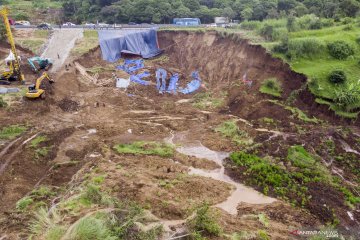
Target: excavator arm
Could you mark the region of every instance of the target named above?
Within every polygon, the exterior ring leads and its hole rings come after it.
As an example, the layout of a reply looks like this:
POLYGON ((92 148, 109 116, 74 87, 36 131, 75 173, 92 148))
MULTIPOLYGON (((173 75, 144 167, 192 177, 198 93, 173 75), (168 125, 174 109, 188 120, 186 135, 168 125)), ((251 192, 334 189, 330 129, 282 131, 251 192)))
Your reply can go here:
POLYGON ((14 77, 21 81, 22 83, 25 79, 24 80, 24 76, 21 72, 20 66, 20 62, 18 56, 15 45, 15 42, 12 34, 11 27, 9 22, 8 15, 9 12, 7 8, 4 8, 0 9, 0 14, 3 19, 6 31, 6 35, 9 43, 11 47, 11 51, 13 54, 15 58, 12 64, 10 64, 10 72, 12 72, 12 77, 14 77))

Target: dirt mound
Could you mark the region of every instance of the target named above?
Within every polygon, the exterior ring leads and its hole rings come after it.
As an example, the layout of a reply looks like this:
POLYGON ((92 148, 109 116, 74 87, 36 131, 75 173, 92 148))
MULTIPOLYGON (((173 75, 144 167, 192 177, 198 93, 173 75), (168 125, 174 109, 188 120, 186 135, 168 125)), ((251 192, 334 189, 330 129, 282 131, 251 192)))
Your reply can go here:
POLYGON ((61 100, 57 105, 65 112, 70 112, 77 111, 79 108, 79 104, 75 101, 72 100, 68 98, 65 98, 61 100))

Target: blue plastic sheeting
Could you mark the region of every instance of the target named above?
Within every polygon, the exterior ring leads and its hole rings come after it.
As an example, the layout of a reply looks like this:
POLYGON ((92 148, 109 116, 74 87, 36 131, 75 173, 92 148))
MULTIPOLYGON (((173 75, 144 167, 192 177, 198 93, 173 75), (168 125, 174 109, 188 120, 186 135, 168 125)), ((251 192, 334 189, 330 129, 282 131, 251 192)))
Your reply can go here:
POLYGON ((163 93, 166 89, 166 80, 167 74, 166 70, 165 70, 161 68, 160 68, 156 70, 156 74, 157 84, 156 86, 159 91, 159 92, 163 93))
POLYGON ((200 88, 201 86, 201 80, 199 76, 198 71, 195 71, 191 74, 193 79, 190 83, 188 83, 186 88, 180 90, 181 93, 185 94, 189 94, 194 92, 200 88))
POLYGON ((154 57, 162 53, 158 46, 157 32, 154 28, 149 30, 120 31, 118 30, 99 30, 98 33, 99 37, 99 41, 102 53, 103 59, 110 62, 115 62, 121 58, 121 53, 128 53, 141 56, 145 59, 154 57))
POLYGON ((141 73, 137 75, 140 79, 148 77, 151 75, 150 72, 146 71, 146 72, 141 73))
POLYGON ((118 70, 122 70, 128 73, 129 74, 131 74, 136 71, 145 67, 144 62, 142 59, 130 60, 132 59, 126 59, 123 65, 120 65, 116 67, 118 70))
POLYGON ((175 94, 177 90, 177 83, 179 79, 179 74, 175 73, 170 79, 170 81, 167 91, 168 93, 172 93, 175 94))
POLYGON ((143 85, 147 85, 146 86, 151 84, 151 82, 143 80, 142 78, 150 76, 150 73, 149 72, 145 72, 137 75, 131 75, 130 77, 130 81, 143 85))

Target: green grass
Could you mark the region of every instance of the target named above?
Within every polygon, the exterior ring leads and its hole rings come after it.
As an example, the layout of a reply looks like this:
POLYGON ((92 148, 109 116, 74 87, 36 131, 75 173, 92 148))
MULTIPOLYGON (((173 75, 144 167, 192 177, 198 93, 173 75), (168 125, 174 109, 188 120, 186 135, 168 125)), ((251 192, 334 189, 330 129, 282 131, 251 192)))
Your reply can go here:
POLYGON ((271 78, 266 80, 261 84, 260 91, 260 92, 266 94, 276 97, 281 97, 282 90, 281 85, 281 84, 276 78, 271 78))
POLYGON ((219 224, 216 222, 217 217, 216 213, 213 211, 207 203, 203 203, 202 205, 198 207, 195 211, 195 217, 187 222, 188 227, 189 226, 193 233, 192 234, 193 236, 197 236, 202 239, 202 236, 219 236, 221 235, 223 231, 219 224))
POLYGON ((41 147, 43 148, 39 148, 35 150, 35 158, 38 159, 42 157, 46 157, 51 149, 51 147, 41 147))
POLYGON ((30 50, 36 54, 39 54, 40 52, 40 50, 45 43, 45 40, 39 39, 21 39, 16 41, 18 42, 17 43, 23 47, 30 50))
POLYGON ((116 239, 111 234, 107 227, 106 221, 102 219, 98 219, 90 216, 91 217, 85 217, 79 220, 75 225, 70 235, 70 239, 79 240, 94 239, 92 240, 112 239, 116 239))
MULTIPOLYGON (((284 53, 273 53, 275 57, 279 57, 290 64, 291 68, 295 71, 307 75, 312 80, 313 84, 309 84, 309 88, 312 93, 319 98, 324 99, 331 100, 335 98, 335 93, 340 87, 333 84, 328 81, 328 77, 331 72, 336 69, 341 69, 346 73, 348 80, 348 84, 353 83, 358 81, 360 77, 360 67, 359 63, 360 59, 360 46, 356 41, 359 36, 360 28, 359 24, 353 24, 351 28, 345 26, 340 23, 332 23, 332 26, 316 30, 300 30, 293 32, 287 34, 289 42, 295 43, 300 43, 310 39, 315 43, 315 41, 322 46, 322 51, 320 52, 311 50, 310 52, 311 56, 299 56, 294 58, 290 58, 284 53), (339 60, 331 57, 325 45, 339 40, 344 41, 354 47, 356 53, 344 60, 339 60)), ((270 24, 276 28, 284 28, 287 22, 282 19, 278 20, 267 20, 263 22, 243 23, 241 28, 248 28, 254 34, 259 35, 259 29, 266 24, 270 24)), ((357 116, 357 112, 351 112, 337 109, 333 105, 331 108, 338 115, 348 118, 353 118, 357 116)), ((263 41, 259 43, 271 51, 275 45, 280 43, 277 41, 263 41)), ((360 101, 353 107, 360 108, 360 101)), ((301 55, 304 50, 300 50, 301 55)), ((300 45, 296 44, 294 46, 300 45)))
POLYGON ((34 201, 30 196, 27 196, 19 200, 16 204, 16 209, 22 211, 26 210, 34 201))
POLYGON ((93 49, 99 45, 97 31, 93 30, 84 30, 84 37, 81 39, 77 40, 75 47, 71 50, 71 55, 75 57, 79 57, 88 52, 89 52, 89 50, 93 49))
POLYGON ((49 139, 45 136, 41 135, 39 136, 38 136, 32 140, 30 142, 30 147, 35 148, 37 148, 40 143, 41 145, 41 143, 46 141, 49 139))
POLYGON ((121 144, 114 146, 114 148, 118 153, 123 154, 144 155, 155 155, 163 157, 169 157, 173 156, 174 152, 174 151, 173 147, 167 144, 157 142, 153 142, 137 141, 139 142, 134 142, 130 144, 121 144))
POLYGON ((5 127, 0 130, 0 140, 11 140, 17 137, 27 130, 28 129, 24 126, 18 125, 10 125, 12 126, 5 127))
POLYGON ((310 167, 314 165, 315 163, 315 161, 313 157, 305 150, 303 146, 293 146, 288 149, 288 157, 287 155, 288 160, 290 160, 295 167, 305 168, 306 167, 310 167))
POLYGON ((223 96, 218 98, 213 96, 213 93, 209 92, 205 92, 207 93, 199 93, 195 95, 194 96, 194 101, 193 106, 200 109, 207 110, 212 110, 220 107, 224 105, 224 98, 223 96))
POLYGON ((294 107, 287 105, 284 104, 276 100, 269 100, 269 102, 270 102, 283 107, 287 110, 291 112, 295 118, 297 118, 305 122, 312 123, 319 123, 322 122, 318 119, 314 117, 312 118, 308 117, 303 111, 295 107, 294 107))
POLYGON ((245 131, 240 130, 238 126, 237 125, 236 121, 225 121, 217 127, 215 128, 215 132, 219 132, 220 133, 225 137, 229 138, 230 139, 235 143, 239 145, 250 145, 254 142, 253 141, 245 131))

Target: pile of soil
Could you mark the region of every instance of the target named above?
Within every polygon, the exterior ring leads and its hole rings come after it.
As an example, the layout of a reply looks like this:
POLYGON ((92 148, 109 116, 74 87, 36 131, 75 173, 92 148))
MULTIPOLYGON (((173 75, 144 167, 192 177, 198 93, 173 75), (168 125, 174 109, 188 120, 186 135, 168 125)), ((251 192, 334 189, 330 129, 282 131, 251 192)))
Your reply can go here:
POLYGON ((79 103, 68 98, 65 98, 61 100, 57 105, 65 112, 71 112, 79 110, 79 103))

